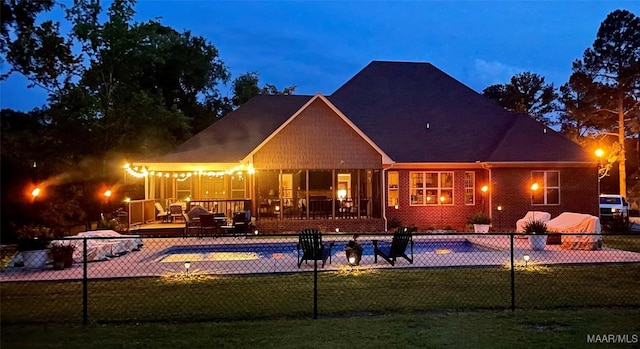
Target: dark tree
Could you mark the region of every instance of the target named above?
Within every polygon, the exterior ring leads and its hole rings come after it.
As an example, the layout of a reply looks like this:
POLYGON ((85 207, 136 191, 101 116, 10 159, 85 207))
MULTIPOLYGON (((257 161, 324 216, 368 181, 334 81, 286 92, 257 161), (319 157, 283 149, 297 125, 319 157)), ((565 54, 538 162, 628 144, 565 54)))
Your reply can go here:
POLYGON ((235 107, 237 107, 245 103, 252 98, 260 94, 275 95, 293 95, 295 91, 296 86, 292 85, 281 90, 279 90, 274 84, 265 84, 261 89, 258 84, 259 80, 259 74, 256 72, 248 72, 233 80, 233 91, 234 95, 232 100, 235 107))
POLYGON ((638 135, 640 111, 640 19, 631 12, 624 10, 616 10, 608 15, 601 24, 592 47, 585 50, 582 60, 576 61, 573 66, 573 74, 567 87, 567 93, 580 89, 582 104, 576 105, 577 95, 567 97, 568 107, 565 106, 565 121, 589 125, 601 134, 616 133, 618 137, 619 152, 618 157, 620 194, 627 196, 626 169, 626 153, 625 138, 629 135, 638 135), (580 87, 573 82, 580 81, 580 87))
POLYGON ((546 124, 552 123, 549 115, 556 110, 555 100, 558 99, 553 84, 546 84, 543 76, 528 72, 513 75, 509 83, 492 85, 483 90, 483 95, 494 100, 508 110, 517 113, 525 113, 531 116, 535 119, 546 124))

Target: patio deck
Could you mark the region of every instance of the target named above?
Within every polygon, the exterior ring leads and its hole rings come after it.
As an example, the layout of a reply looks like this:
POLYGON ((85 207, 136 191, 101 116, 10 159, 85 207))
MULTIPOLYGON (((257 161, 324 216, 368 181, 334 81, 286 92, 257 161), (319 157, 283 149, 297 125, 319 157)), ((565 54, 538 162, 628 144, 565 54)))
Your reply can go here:
MULTIPOLYGON (((313 263, 303 264, 301 268, 297 268, 297 256, 295 252, 297 236, 276 238, 232 237, 198 239, 194 238, 177 239, 161 238, 151 238, 143 239, 144 245, 141 250, 103 261, 87 263, 88 279, 134 277, 154 277, 184 272, 184 261, 180 259, 169 262, 160 260, 171 247, 181 245, 198 246, 196 245, 253 243, 291 243, 291 253, 274 253, 271 257, 248 260, 191 260, 190 273, 223 275, 238 274, 313 272, 313 263)), ((464 267, 477 266, 481 267, 508 266, 510 262, 510 240, 508 235, 498 235, 458 234, 452 235, 435 234, 414 236, 414 241, 433 239, 465 238, 475 244, 494 250, 487 252, 450 253, 414 253, 414 264, 409 264, 405 259, 399 259, 394 267, 379 258, 375 265, 372 256, 368 255, 362 256, 360 270, 376 269, 464 267)), ((529 247, 527 239, 515 238, 514 243, 514 255, 517 265, 523 264, 523 255, 528 254, 530 258, 529 264, 541 264, 545 265, 562 264, 634 263, 640 262, 640 253, 605 248, 596 251, 562 250, 559 245, 549 245, 544 251, 532 251, 529 247)), ((75 263, 71 268, 60 270, 45 269, 41 270, 29 270, 19 267, 9 267, 0 272, 0 282, 31 280, 81 280, 83 276, 83 264, 75 263)), ((333 251, 332 263, 322 268, 318 266, 319 271, 340 271, 348 268, 344 250, 333 251)), ((328 234, 324 236, 324 242, 349 240, 346 235, 334 236, 328 234)), ((383 240, 390 236, 360 235, 360 242, 376 238, 383 240)))

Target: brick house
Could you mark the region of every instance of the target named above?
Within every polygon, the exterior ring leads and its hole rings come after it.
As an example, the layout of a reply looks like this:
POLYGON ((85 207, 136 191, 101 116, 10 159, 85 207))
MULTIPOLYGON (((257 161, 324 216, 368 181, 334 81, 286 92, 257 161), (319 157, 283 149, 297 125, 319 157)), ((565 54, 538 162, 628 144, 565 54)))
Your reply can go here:
POLYGON ((491 215, 494 232, 514 230, 515 221, 531 210, 548 211, 554 216, 566 211, 598 214, 597 162, 578 145, 526 115, 510 113, 428 63, 414 63, 373 61, 331 95, 257 96, 164 156, 135 163, 136 168, 144 168, 147 199, 189 200, 208 209, 229 214, 238 210, 250 210, 260 232, 291 231, 312 227, 328 231, 384 231, 392 220, 417 227, 421 230, 448 228, 464 231, 468 216, 480 211, 491 215), (541 188, 536 191, 530 189, 534 182, 541 188))

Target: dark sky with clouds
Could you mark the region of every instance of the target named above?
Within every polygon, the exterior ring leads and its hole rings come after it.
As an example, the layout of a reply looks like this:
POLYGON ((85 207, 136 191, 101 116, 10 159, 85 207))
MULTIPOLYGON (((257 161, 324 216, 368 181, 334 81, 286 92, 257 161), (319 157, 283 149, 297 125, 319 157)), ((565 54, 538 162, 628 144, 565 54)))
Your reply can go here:
MULTIPOLYGON (((330 94, 371 61, 380 60, 429 62, 478 92, 491 84, 504 83, 515 73, 529 71, 542 75, 557 87, 566 82, 571 72, 571 65, 593 42, 600 24, 615 9, 626 9, 640 16, 640 1, 377 1, 270 1, 138 0, 136 20, 143 21, 159 17, 162 23, 178 30, 191 30, 193 34, 204 36, 218 48, 222 59, 235 77, 246 72, 255 71, 260 74, 261 84, 271 83, 281 88, 295 84, 297 94, 330 94)), ((26 88, 25 78, 15 75, 0 85, 0 107, 26 111, 45 103, 46 95, 41 91, 26 88)), ((222 87, 223 94, 229 93, 222 87)))

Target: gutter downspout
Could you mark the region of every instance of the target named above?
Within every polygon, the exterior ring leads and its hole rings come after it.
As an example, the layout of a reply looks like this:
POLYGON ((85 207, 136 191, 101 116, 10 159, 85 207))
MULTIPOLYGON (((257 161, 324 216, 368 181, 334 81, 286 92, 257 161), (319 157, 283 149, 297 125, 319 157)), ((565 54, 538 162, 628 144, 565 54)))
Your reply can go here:
POLYGON ((491 167, 485 162, 482 163, 482 168, 488 171, 489 192, 488 205, 488 210, 489 216, 491 219, 491 221, 493 221, 492 212, 492 193, 493 189, 492 184, 492 174, 491 167))

